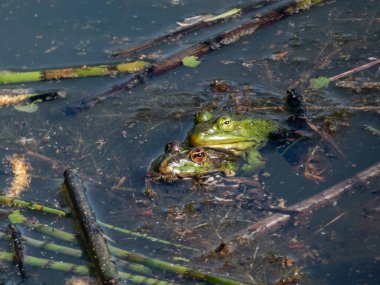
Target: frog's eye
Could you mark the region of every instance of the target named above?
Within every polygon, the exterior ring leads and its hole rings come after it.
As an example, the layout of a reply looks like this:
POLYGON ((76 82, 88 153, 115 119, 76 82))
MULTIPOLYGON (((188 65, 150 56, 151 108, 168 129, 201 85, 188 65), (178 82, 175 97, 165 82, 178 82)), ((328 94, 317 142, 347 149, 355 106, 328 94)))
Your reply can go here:
POLYGON ((193 162, 198 164, 201 165, 205 162, 206 162, 207 158, 205 150, 202 148, 196 148, 190 151, 190 157, 193 162))
POLYGON ((204 122, 208 121, 212 119, 212 114, 210 112, 206 111, 199 111, 201 112, 197 112, 194 116, 194 123, 196 124, 202 122, 204 122))
POLYGON ((217 120, 217 124, 220 129, 224 131, 229 131, 233 129, 233 123, 232 119, 228 116, 222 116, 217 120))

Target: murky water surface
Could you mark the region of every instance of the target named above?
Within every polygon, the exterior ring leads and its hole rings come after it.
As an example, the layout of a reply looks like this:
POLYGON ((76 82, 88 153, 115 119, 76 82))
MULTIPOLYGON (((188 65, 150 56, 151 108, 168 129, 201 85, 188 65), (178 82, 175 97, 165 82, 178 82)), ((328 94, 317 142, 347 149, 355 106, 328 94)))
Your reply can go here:
MULTIPOLYGON (((330 77, 370 61, 370 57, 379 57, 380 9, 378 1, 341 1, 337 0, 292 16, 264 28, 253 35, 203 57, 200 65, 195 68, 181 67, 149 80, 141 86, 73 116, 63 115, 63 108, 124 81, 126 76, 53 81, 4 86, 0 88, 64 89, 67 94, 65 98, 40 104, 36 113, 23 113, 10 106, 0 109, 0 156, 3 161, 0 174, 0 189, 7 190, 13 178, 6 157, 15 154, 27 158, 32 176, 30 186, 19 197, 58 207, 62 202, 58 192, 65 167, 78 168, 88 189, 87 194, 98 218, 109 224, 198 249, 193 251, 105 229, 109 241, 118 247, 254 284, 273 284, 288 274, 294 277, 294 266, 304 276, 298 284, 380 284, 379 265, 380 240, 379 187, 372 184, 367 188, 354 189, 353 193, 324 208, 305 217, 298 217, 294 225, 243 246, 230 255, 200 257, 224 241, 228 241, 238 232, 268 214, 255 209, 261 204, 276 206, 282 198, 288 207, 352 176, 380 160, 379 136, 362 126, 366 125, 380 130, 379 109, 379 88, 358 92, 336 87, 333 83, 317 91, 308 89, 310 78, 321 76, 330 77), (237 172, 237 177, 251 181, 241 181, 237 188, 230 185, 231 181, 220 181, 227 187, 191 187, 191 182, 157 183, 152 188, 157 195, 152 201, 143 195, 145 184, 144 177, 151 160, 163 152, 165 143, 183 140, 193 123, 193 113, 206 109, 217 115, 228 113, 274 119, 285 125, 288 114, 275 108, 284 104, 286 90, 295 86, 305 97, 310 121, 321 130, 330 131, 331 139, 344 156, 326 140, 316 138, 308 147, 316 156, 291 165, 276 151, 263 151, 266 163, 262 173, 265 178, 264 186, 253 183, 254 177, 237 172), (240 92, 217 92, 208 86, 214 79, 225 80, 240 92), (273 255, 290 257, 297 264, 287 268, 275 264, 273 255), (305 177, 305 170, 309 169, 309 177, 305 177)), ((142 41, 154 38, 176 28, 176 22, 201 13, 217 13, 248 1, 192 1, 188 0, 128 1, 63 1, 45 0, 21 1, 3 0, 0 4, 0 70, 53 68, 117 62, 106 53, 116 48, 131 47, 142 41)), ((238 24, 238 19, 205 29, 166 44, 138 53, 160 58, 238 24)), ((26 264, 27 280, 22 284, 63 284, 79 274, 48 269, 26 264)), ((77 232, 70 219, 58 219, 54 216, 23 209, 22 214, 41 223, 73 233, 77 232)), ((25 255, 77 264, 87 264, 86 259, 25 245, 25 255)), ((18 284, 21 280, 16 266, 0 260, 0 284, 18 284)), ((23 236, 79 248, 78 242, 67 243, 19 224, 23 236)), ((378 65, 344 79, 380 82, 380 71, 378 65)), ((151 276, 181 284, 191 284, 195 282, 155 269, 151 276)), ((132 271, 121 261, 116 261, 120 271, 143 275, 132 271)), ((9 241, 0 239, 0 250, 11 252, 9 241)), ((1 232, 5 231, 9 220, 2 215, 1 232)))

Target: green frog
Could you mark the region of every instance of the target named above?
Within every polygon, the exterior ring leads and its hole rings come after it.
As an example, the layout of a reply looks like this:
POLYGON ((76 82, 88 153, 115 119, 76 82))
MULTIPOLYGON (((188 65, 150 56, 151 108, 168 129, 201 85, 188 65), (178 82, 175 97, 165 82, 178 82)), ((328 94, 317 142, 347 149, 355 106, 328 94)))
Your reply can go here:
MULTIPOLYGON (((181 178, 186 178, 200 176, 211 173, 221 172, 228 176, 233 175, 238 170, 245 172, 251 172, 260 168, 263 163, 263 159, 260 153, 261 148, 267 144, 269 140, 285 152, 289 153, 289 144, 304 137, 303 134, 282 128, 276 121, 260 118, 238 119, 234 119, 227 115, 220 116, 214 119, 211 113, 207 111, 201 111, 196 114, 194 118, 194 125, 188 134, 184 143, 170 143, 166 145, 165 153, 154 160, 148 173, 151 178, 160 178, 166 181, 171 181, 181 178)), ((302 102, 302 96, 295 92, 295 90, 288 91, 287 104, 289 110, 292 115, 292 121, 302 126, 306 123, 305 114, 306 112, 302 102)))
POLYGON ((216 150, 222 150, 243 158, 245 163, 242 167, 242 171, 250 171, 259 168, 263 162, 262 157, 259 151, 268 141, 270 134, 279 130, 279 126, 276 122, 272 120, 255 118, 251 119, 233 119, 228 115, 224 115, 213 119, 211 114, 207 111, 201 111, 195 115, 193 128, 189 132, 186 141, 187 144, 193 147, 205 147, 216 150))
POLYGON ((171 182, 181 178, 189 178, 217 172, 221 172, 227 176, 233 176, 238 166, 237 156, 231 153, 202 147, 190 147, 178 142, 174 142, 166 144, 164 153, 152 161, 150 168, 147 175, 150 180, 162 180, 167 182, 171 182))

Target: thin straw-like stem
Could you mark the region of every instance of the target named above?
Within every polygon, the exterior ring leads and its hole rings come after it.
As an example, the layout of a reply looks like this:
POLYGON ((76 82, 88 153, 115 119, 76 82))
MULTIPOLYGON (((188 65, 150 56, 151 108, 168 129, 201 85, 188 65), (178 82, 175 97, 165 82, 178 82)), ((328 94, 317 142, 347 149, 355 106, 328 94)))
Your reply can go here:
POLYGON ((380 59, 376 59, 368 63, 352 69, 337 75, 330 77, 329 80, 332 81, 338 80, 342 78, 346 77, 352 74, 369 68, 380 63, 380 59))

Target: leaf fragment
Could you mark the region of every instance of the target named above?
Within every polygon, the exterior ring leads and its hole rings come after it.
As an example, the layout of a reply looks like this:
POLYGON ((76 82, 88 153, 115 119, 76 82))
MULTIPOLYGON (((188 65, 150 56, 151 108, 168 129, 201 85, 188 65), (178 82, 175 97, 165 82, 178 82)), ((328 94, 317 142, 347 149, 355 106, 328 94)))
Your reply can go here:
POLYGON ((20 210, 16 210, 9 215, 8 216, 9 221, 13 224, 16 224, 24 222, 26 219, 20 212, 20 210))
POLYGON ((326 77, 322 76, 321 76, 317 78, 312 78, 311 80, 311 84, 312 88, 317 89, 323 88, 328 86, 330 82, 330 79, 326 77))
POLYGON ((200 61, 199 61, 197 56, 187 56, 185 57, 181 60, 183 65, 189 67, 194 68, 200 64, 202 62, 200 61))
POLYGON ((39 107, 37 103, 41 100, 38 100, 34 102, 26 105, 15 105, 14 107, 17 111, 29 113, 33 113, 37 111, 39 107))

